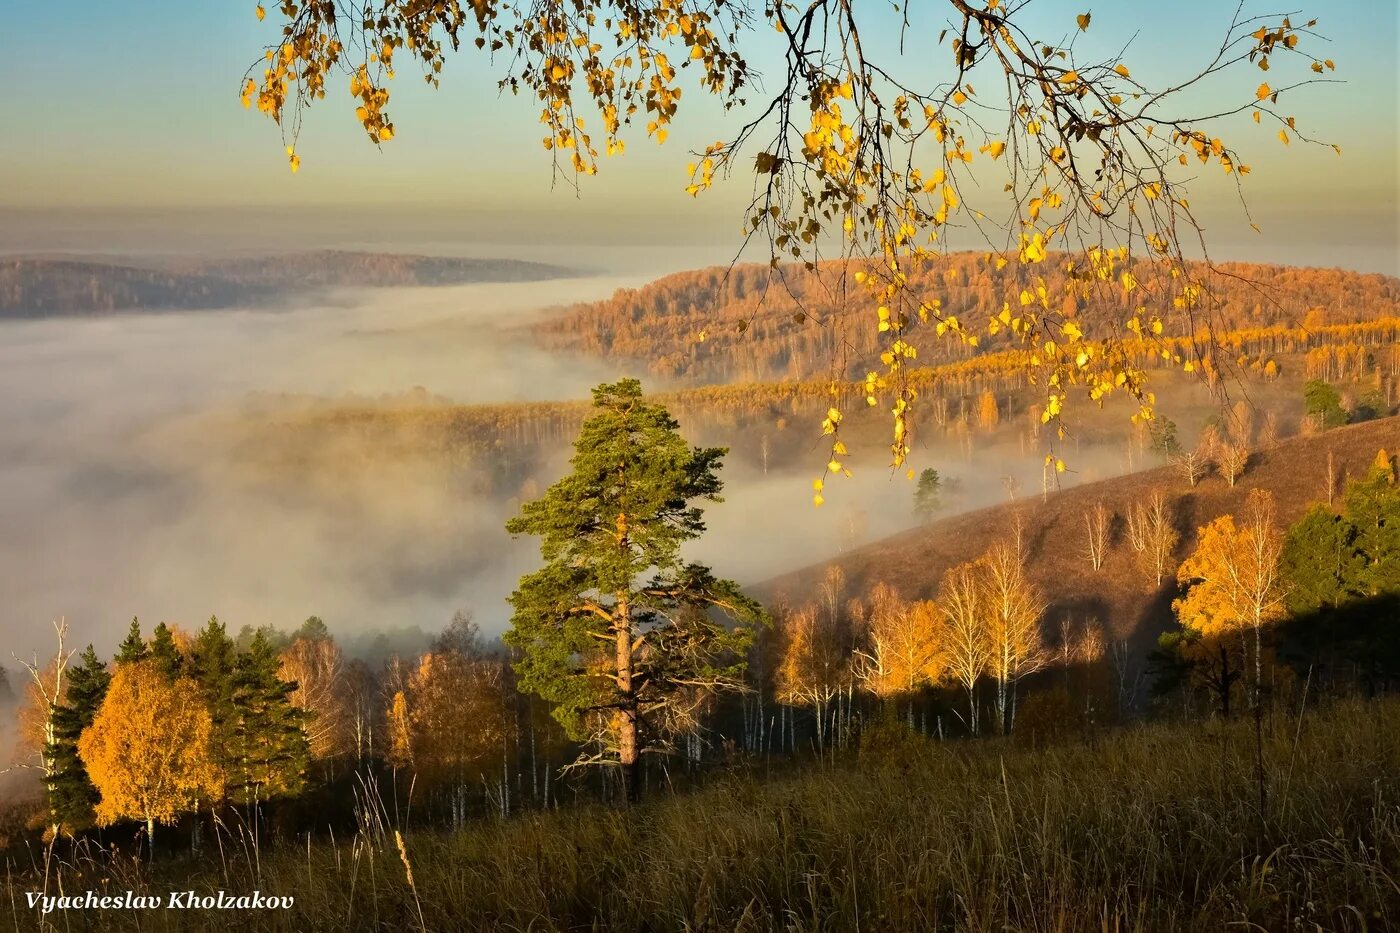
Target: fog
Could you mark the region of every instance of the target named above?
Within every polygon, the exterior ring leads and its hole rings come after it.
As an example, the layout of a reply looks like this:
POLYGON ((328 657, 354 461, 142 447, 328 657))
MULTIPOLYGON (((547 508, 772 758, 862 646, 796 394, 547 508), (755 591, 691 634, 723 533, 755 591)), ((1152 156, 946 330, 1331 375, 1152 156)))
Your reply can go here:
MULTIPOLYGON (((408 627, 441 628, 459 608, 473 611, 486 633, 500 632, 509 614, 504 598, 537 560, 534 541, 512 541, 502 528, 527 478, 540 490, 566 468, 566 439, 521 466, 455 455, 437 448, 414 452, 414 438, 382 451, 350 429, 301 440, 248 400, 251 392, 334 397, 401 393, 415 386, 462 403, 585 398, 592 384, 643 371, 625 361, 568 360, 542 353, 517 329, 546 307, 603 296, 638 279, 588 278, 560 282, 373 291, 333 295, 315 307, 0 324, 0 659, 51 649, 50 619, 66 616, 76 642, 111 651, 133 616, 195 628, 214 613, 235 630, 244 625, 292 627, 317 614, 342 635, 408 627)), ((743 583, 759 582, 910 526, 913 484, 871 459, 850 479, 831 480, 824 508, 811 507, 810 481, 826 458, 816 430, 793 419, 800 439, 780 467, 763 472, 753 429, 736 438, 710 425, 689 433, 698 441, 733 445, 725 472, 727 501, 707 510, 711 532, 689 552, 743 583)), ((999 448, 980 441, 974 462, 954 449, 921 448, 915 462, 961 480, 960 509, 1004 500, 1003 475, 1016 475, 1026 496, 1039 489, 1040 454, 1004 441, 999 448)))
POLYGON ((464 594, 412 586, 412 568, 429 568, 460 553, 464 539, 505 538, 490 503, 445 501, 442 493, 402 475, 398 487, 339 501, 297 502, 238 472, 217 440, 192 429, 199 413, 236 405, 252 391, 324 395, 398 393, 417 385, 464 402, 586 397, 588 386, 619 375, 602 363, 565 361, 547 356, 510 331, 543 308, 605 296, 637 279, 594 278, 541 283, 373 291, 331 296, 320 307, 4 323, 0 328, 0 657, 46 649, 51 618, 66 615, 79 642, 113 646, 132 616, 194 625, 216 612, 236 628, 244 623, 293 625, 312 612, 356 626, 422 619, 426 627, 446 622, 464 594), (455 547, 446 555, 434 546, 445 535, 455 547))

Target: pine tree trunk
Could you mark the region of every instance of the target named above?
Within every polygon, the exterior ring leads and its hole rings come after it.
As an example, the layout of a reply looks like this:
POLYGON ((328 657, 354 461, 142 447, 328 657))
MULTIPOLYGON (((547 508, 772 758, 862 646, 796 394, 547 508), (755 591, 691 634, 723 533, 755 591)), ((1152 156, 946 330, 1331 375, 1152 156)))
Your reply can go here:
POLYGON ((620 705, 618 719, 618 749, 623 791, 621 798, 622 805, 627 806, 636 801, 639 794, 640 761, 637 736, 637 713, 633 685, 632 630, 627 593, 619 593, 614 620, 616 651, 617 681, 620 705))

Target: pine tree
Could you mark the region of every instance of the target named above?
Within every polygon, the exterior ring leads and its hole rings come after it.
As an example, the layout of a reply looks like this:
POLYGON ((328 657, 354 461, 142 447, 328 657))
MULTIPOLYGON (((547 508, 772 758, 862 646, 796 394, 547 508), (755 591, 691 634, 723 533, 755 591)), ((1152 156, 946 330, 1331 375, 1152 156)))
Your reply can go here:
POLYGON ((78 753, 78 741, 83 731, 91 725, 106 695, 111 675, 90 644, 80 658, 80 664, 67 670, 64 702, 55 707, 53 718, 53 738, 48 751, 53 769, 46 781, 54 820, 70 833, 83 829, 93 824, 99 796, 78 753))
POLYGON ((118 664, 139 662, 146 659, 149 655, 149 649, 141 633, 139 621, 135 616, 131 622, 127 636, 121 643, 115 659, 118 664))
POLYGON ((158 672, 172 680, 180 675, 184 664, 184 660, 176 644, 171 629, 162 621, 155 627, 149 647, 149 656, 158 672))
POLYGON ((1345 516, 1355 528, 1355 546, 1364 564, 1358 579, 1358 589, 1363 595, 1376 596, 1400 591, 1400 489, 1388 453, 1382 449, 1364 479, 1356 480, 1349 484, 1345 496, 1345 516))
POLYGON ((942 481, 937 469, 927 468, 920 473, 915 493, 915 500, 914 511, 921 521, 928 522, 942 506, 942 481))
POLYGON ((311 616, 306 619, 292 637, 292 641, 302 640, 312 642, 328 641, 332 638, 325 622, 319 616, 311 616))
POLYGON ((596 741, 608 760, 621 766, 625 801, 637 798, 642 751, 662 746, 671 727, 691 724, 698 705, 716 689, 739 688, 753 625, 761 619, 761 609, 732 582, 715 578, 707 567, 682 561, 680 547, 706 529, 696 500, 718 501, 722 485, 717 475, 725 449, 689 447, 678 431, 678 424, 664 408, 644 401, 639 381, 629 379, 593 390, 593 414, 584 422, 571 459, 572 470, 506 525, 509 533, 539 535, 545 567, 523 578, 510 600, 515 611, 505 642, 521 654, 515 664, 522 688, 553 703, 555 715, 575 739, 596 741), (711 610, 735 623, 723 624, 711 610))
POLYGON ((214 761, 226 775, 231 772, 237 714, 234 702, 234 674, 237 663, 237 653, 224 625, 215 617, 211 617, 205 628, 198 634, 193 643, 189 665, 190 675, 196 684, 201 698, 209 712, 212 720, 211 753, 214 761))
POLYGON ((1340 606, 1354 595, 1364 564, 1357 553, 1355 545, 1356 529, 1352 524, 1322 504, 1313 506, 1287 533, 1280 559, 1280 569, 1287 584, 1286 606, 1291 615, 1312 614, 1340 606))
POLYGON ((279 676, 280 660, 277 649, 260 629, 254 636, 246 652, 239 655, 233 674, 232 700, 235 712, 230 785, 235 801, 246 804, 281 796, 291 796, 301 792, 310 753, 303 725, 304 714, 290 701, 297 684, 284 681, 279 676))

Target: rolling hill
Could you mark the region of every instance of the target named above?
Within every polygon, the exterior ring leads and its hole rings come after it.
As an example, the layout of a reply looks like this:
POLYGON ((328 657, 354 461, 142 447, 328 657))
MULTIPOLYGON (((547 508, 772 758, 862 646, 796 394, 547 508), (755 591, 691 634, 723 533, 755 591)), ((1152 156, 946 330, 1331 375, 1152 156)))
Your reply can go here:
POLYGON ((983 555, 997 540, 1011 537, 1020 514, 1031 577, 1047 599, 1046 625, 1054 625, 1065 616, 1097 618, 1117 640, 1125 640, 1139 656, 1171 622, 1170 601, 1177 594, 1174 579, 1159 588, 1137 565, 1123 525, 1130 508, 1159 490, 1165 495, 1180 535, 1173 566, 1194 548, 1198 528, 1219 516, 1240 510, 1251 489, 1266 489, 1275 497, 1279 522, 1285 527, 1298 519, 1311 504, 1326 497, 1325 480, 1329 454, 1339 477, 1363 475, 1382 447, 1394 452, 1400 441, 1400 415, 1295 438, 1252 452, 1246 474, 1232 488, 1214 472, 1190 489, 1175 467, 1167 466, 1070 488, 1045 497, 1026 495, 1016 501, 948 517, 846 553, 834 561, 787 574, 763 585, 765 595, 782 595, 795 604, 811 599, 826 568, 834 563, 845 572, 848 593, 863 593, 882 580, 908 598, 933 598, 947 569, 983 555), (1108 557, 1099 571, 1092 570, 1087 555, 1085 515, 1101 502, 1115 515, 1108 557))
MULTIPOLYGON (((869 323, 870 296, 851 281, 858 264, 831 261, 810 272, 797 268, 747 264, 674 273, 638 289, 622 289, 606 300, 579 305, 535 326, 535 335, 547 348, 590 356, 646 360, 652 374, 680 384, 863 377, 867 369, 877 369, 881 337, 869 323)), ((1210 323, 1218 330, 1257 330, 1266 328, 1350 324, 1400 315, 1400 278, 1340 270, 1224 262, 1209 279, 1217 303, 1210 323)), ((1015 262, 1000 270, 981 253, 951 254, 911 276, 911 290, 922 298, 937 296, 945 313, 956 315, 980 332, 985 318, 1022 287, 1015 262)), ((1048 262, 1040 272, 1060 311, 1095 327, 1122 310, 1102 296, 1076 297, 1060 264, 1048 262)), ((920 364, 944 364, 966 359, 974 353, 962 342, 919 337, 920 364)), ((983 356, 1011 346, 1005 331, 998 337, 982 336, 983 356)), ((913 319, 911 330, 932 329, 913 319)))

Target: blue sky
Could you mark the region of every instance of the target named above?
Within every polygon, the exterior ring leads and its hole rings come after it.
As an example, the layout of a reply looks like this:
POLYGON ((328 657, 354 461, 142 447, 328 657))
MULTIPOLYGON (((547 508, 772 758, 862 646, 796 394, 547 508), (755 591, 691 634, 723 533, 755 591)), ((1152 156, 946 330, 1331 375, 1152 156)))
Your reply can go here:
MULTIPOLYGON (((675 244, 678 250, 695 247, 711 262, 742 221, 743 178, 697 203, 683 194, 686 151, 725 135, 722 113, 696 89, 688 89, 680 119, 664 148, 634 134, 624 157, 607 161, 578 198, 568 188, 551 189, 549 160, 540 147, 536 109, 529 101, 498 97, 489 65, 471 52, 452 63, 438 92, 407 73, 394 82, 396 139, 381 151, 369 146, 354 120, 341 81, 310 115, 299 143, 303 171, 290 175, 275 126, 239 105, 237 94, 243 72, 275 33, 275 9, 262 24, 253 15, 254 0, 156 0, 138 5, 82 0, 57 8, 48 0, 0 0, 0 82, 11 91, 2 109, 8 126, 0 151, 1 249, 103 248, 103 235, 126 247, 189 227, 216 241, 219 230, 243 230, 243 240, 295 238, 320 246, 348 234, 371 240, 558 243, 675 244)), ((1255 235, 1215 180, 1194 193, 1220 255, 1397 272, 1397 123, 1397 35, 1395 5, 1381 0, 1335 0, 1300 10, 1295 22, 1316 16, 1344 84, 1303 90, 1290 106, 1304 128, 1343 147, 1345 154, 1277 143, 1274 130, 1242 123, 1231 138, 1254 169, 1247 192, 1264 235, 1255 235)), ((1029 8, 1030 24, 1054 39, 1072 30, 1075 13, 1093 11, 1093 25, 1079 43, 1106 50, 1132 40, 1125 58, 1139 79, 1172 78, 1201 63, 1218 40, 1233 5, 1211 0, 1159 3, 1040 0, 1029 8)), ((1239 71, 1230 89, 1252 88, 1263 76, 1239 71)), ((1279 9, 1250 1, 1251 13, 1279 9)))

